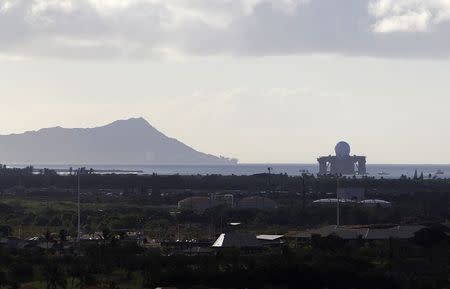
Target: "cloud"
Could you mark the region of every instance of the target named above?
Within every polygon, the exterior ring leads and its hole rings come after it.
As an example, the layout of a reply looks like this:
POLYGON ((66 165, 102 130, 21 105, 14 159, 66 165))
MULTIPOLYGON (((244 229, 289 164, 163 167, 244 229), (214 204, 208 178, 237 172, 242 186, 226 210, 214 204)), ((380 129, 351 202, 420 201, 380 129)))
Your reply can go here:
POLYGON ((323 53, 385 57, 416 57, 429 58, 450 56, 450 40, 447 36, 450 31, 450 0, 348 0, 344 1, 324 0, 111 0, 0 0, 0 54, 18 57, 49 57, 94 59, 119 57, 140 58, 180 57, 180 56, 221 54, 236 55, 266 55, 323 53))
POLYGON ((373 30, 378 33, 405 32, 425 32, 433 28, 434 26, 446 21, 450 20, 450 1, 446 0, 378 0, 370 2, 369 6, 369 10, 376 20, 375 24, 373 26, 373 30))

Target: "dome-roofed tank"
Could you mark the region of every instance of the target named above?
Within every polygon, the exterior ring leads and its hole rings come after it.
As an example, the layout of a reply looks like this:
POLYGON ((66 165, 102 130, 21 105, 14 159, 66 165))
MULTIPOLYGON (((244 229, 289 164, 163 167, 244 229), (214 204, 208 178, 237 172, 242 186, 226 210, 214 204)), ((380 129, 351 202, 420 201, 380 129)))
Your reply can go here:
POLYGON ((200 210, 205 210, 210 208, 214 205, 213 204, 209 197, 201 196, 193 196, 184 199, 178 202, 178 209, 185 210, 195 210, 193 211, 200 210))
POLYGON ((350 155, 350 146, 347 142, 343 141, 341 141, 337 143, 335 147, 335 152, 337 157, 345 157, 350 155))

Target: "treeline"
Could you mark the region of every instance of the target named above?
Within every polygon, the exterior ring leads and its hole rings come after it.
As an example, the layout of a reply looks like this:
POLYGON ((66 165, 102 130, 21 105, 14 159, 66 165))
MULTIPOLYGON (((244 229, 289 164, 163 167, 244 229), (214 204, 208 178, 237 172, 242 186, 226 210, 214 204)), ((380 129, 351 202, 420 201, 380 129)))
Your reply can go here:
MULTIPOLYGON (((92 189, 119 189, 137 191, 150 189, 154 192, 170 189, 181 190, 185 189, 200 190, 223 190, 260 191, 277 191, 300 192, 304 189, 315 192, 336 192, 337 180, 336 176, 322 176, 318 177, 310 175, 300 176, 290 176, 283 174, 262 174, 247 176, 197 175, 192 176, 172 175, 165 176, 153 175, 113 174, 84 174, 81 178, 82 187, 92 189)), ((349 177, 340 177, 340 186, 364 187, 369 191, 374 191, 398 193, 429 192, 450 192, 450 179, 411 179, 407 178, 391 179, 378 179, 370 177, 357 178, 349 177)), ((27 188, 37 188, 54 187, 72 189, 76 187, 77 175, 39 174, 18 173, 16 174, 0 174, 0 191, 13 187, 20 186, 27 188)))

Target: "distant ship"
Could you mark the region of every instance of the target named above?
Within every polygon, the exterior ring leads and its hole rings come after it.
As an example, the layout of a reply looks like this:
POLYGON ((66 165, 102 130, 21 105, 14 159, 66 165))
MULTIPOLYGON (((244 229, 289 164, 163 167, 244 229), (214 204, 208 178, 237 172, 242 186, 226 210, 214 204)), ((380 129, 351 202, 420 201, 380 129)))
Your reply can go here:
POLYGON ((382 171, 377 174, 381 176, 389 175, 391 174, 384 171, 382 171))
POLYGON ((435 174, 438 175, 443 175, 444 173, 444 171, 443 171, 439 169, 438 169, 435 174))

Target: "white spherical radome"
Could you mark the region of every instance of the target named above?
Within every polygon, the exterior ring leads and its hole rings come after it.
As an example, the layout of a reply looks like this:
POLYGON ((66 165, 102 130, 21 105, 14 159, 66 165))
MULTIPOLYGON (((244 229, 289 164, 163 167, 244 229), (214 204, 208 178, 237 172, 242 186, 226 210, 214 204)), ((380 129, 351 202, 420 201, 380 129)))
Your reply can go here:
POLYGON ((335 149, 336 156, 341 157, 349 156, 350 154, 350 146, 347 142, 343 141, 341 141, 336 144, 335 149))

